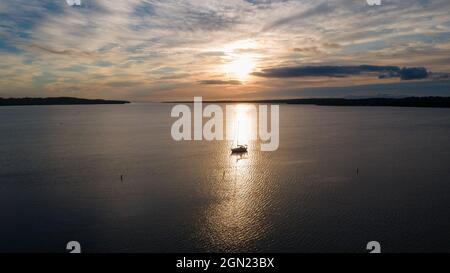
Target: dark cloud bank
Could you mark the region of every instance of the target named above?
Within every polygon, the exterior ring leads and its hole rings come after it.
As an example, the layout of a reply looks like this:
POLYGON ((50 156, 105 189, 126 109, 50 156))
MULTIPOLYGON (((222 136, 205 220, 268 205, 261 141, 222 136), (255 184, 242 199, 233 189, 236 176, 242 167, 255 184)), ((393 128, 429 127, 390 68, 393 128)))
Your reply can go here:
POLYGON ((356 75, 375 74, 380 78, 389 78, 398 77, 404 80, 425 79, 429 77, 429 73, 426 68, 422 67, 401 68, 397 66, 386 66, 364 65, 357 66, 303 66, 281 67, 265 69, 260 72, 253 73, 252 75, 269 78, 282 78, 305 77, 346 77, 356 75))

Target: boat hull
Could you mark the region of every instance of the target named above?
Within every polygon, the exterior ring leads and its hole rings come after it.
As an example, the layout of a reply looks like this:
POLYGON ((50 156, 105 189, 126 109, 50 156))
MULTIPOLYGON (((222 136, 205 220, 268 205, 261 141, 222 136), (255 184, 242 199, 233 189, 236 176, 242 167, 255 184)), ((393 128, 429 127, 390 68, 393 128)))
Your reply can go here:
POLYGON ((241 153, 247 153, 247 148, 245 147, 236 147, 238 148, 233 148, 231 149, 232 153, 236 154, 241 153))

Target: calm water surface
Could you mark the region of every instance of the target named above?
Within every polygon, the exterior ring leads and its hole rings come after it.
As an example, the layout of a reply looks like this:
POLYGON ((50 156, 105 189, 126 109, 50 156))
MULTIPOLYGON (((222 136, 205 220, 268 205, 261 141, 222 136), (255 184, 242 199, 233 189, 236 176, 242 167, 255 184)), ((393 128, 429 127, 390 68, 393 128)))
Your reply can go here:
POLYGON ((241 158, 229 155, 230 142, 174 142, 169 132, 175 119, 170 117, 171 104, 131 104, 127 105, 0 107, 0 251, 41 251, 64 252, 67 241, 78 240, 86 252, 365 252, 366 242, 374 240, 381 242, 383 252, 450 251, 450 109, 335 107, 284 105, 280 106, 280 148, 275 152, 260 152, 258 141, 250 142, 249 154, 241 158))

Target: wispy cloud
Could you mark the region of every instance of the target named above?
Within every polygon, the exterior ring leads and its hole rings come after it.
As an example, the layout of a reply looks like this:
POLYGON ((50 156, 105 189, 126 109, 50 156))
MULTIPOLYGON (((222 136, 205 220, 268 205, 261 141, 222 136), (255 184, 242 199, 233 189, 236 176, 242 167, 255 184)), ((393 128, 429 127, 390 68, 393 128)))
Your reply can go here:
POLYGON ((240 81, 236 80, 202 80, 198 82, 205 85, 241 85, 242 83, 240 81))
POLYGON ((75 57, 83 57, 83 56, 87 57, 91 57, 96 53, 94 52, 82 51, 74 49, 64 49, 58 50, 39 45, 29 44, 31 45, 26 45, 23 47, 33 50, 35 49, 41 51, 48 53, 60 55, 67 55, 75 57))

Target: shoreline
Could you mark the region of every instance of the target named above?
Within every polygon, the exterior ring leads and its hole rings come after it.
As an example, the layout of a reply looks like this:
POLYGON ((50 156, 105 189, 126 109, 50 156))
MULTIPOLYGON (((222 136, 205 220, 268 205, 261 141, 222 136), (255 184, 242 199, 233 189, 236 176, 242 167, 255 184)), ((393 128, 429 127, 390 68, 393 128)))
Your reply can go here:
POLYGON ((0 106, 18 106, 53 105, 90 105, 113 104, 127 104, 131 102, 122 100, 115 100, 93 99, 86 99, 70 97, 48 97, 46 98, 0 98, 0 106))
MULTIPOLYGON (((440 108, 450 108, 450 97, 417 97, 395 98, 371 98, 357 99, 335 98, 316 98, 294 99, 281 99, 259 100, 243 100, 239 101, 235 100, 207 100, 202 103, 266 103, 289 104, 328 106, 369 106, 402 107, 417 107, 440 108)), ((193 101, 168 101, 163 103, 193 103, 193 101)))

